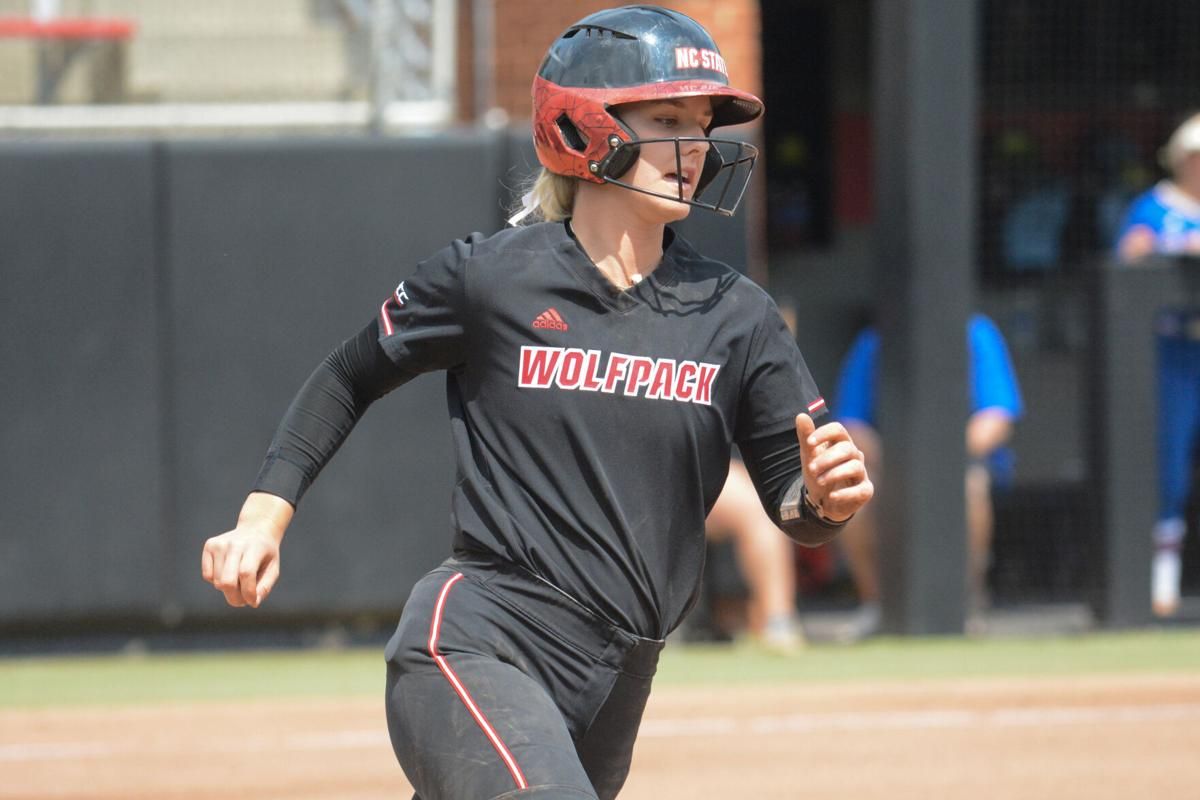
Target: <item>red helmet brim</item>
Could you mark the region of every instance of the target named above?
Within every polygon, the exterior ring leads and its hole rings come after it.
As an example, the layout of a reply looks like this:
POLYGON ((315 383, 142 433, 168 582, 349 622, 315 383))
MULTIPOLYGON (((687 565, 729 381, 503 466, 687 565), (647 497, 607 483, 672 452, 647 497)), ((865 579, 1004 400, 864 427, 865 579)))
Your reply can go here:
POLYGON ((625 87, 594 89, 571 87, 570 91, 610 107, 627 103, 700 96, 725 99, 723 103, 714 102, 713 128, 748 123, 760 117, 764 110, 763 102, 752 94, 713 81, 697 80, 682 80, 625 87))
POLYGON ((537 75, 533 83, 534 135, 539 161, 552 172, 598 182, 603 181, 593 170, 615 146, 608 139, 615 136, 618 141, 630 141, 630 134, 609 111, 614 107, 629 103, 702 96, 714 97, 712 128, 749 122, 763 114, 763 104, 756 96, 713 81, 701 80, 680 80, 611 88, 562 87, 537 75), (567 141, 557 121, 565 115, 578 135, 577 140, 567 141))

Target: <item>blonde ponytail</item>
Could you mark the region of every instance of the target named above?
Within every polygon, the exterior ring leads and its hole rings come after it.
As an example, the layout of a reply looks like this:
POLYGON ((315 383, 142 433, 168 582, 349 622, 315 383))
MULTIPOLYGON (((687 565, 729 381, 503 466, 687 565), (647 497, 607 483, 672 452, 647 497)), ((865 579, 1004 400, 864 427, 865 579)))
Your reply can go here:
POLYGON ((533 180, 523 198, 523 207, 509 218, 509 223, 515 225, 527 217, 542 221, 558 222, 572 216, 574 203, 578 185, 578 179, 553 173, 543 167, 533 180))

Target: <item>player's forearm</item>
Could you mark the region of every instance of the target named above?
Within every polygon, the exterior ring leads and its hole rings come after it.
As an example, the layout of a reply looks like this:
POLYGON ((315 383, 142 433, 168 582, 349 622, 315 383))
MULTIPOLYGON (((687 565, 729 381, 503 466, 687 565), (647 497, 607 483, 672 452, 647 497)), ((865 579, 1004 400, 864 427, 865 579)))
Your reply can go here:
POLYGON ((968 456, 973 459, 983 458, 1008 442, 1013 432, 1013 426, 1011 414, 1007 410, 999 408, 985 408, 972 415, 966 428, 966 444, 968 456))
POLYGON ((799 445, 794 432, 786 431, 780 434, 741 443, 740 448, 764 509, 773 522, 790 538, 805 547, 817 547, 835 538, 845 524, 822 519, 804 499, 802 492, 803 481, 799 445))
POLYGON ((807 495, 802 477, 798 476, 784 494, 778 505, 778 520, 776 524, 792 539, 803 546, 810 547, 818 547, 831 541, 843 528, 847 520, 837 522, 824 518, 819 510, 812 504, 807 495))
POLYGON ((254 485, 255 490, 275 495, 295 506, 323 468, 329 462, 374 400, 405 382, 410 376, 399 370, 386 356, 379 345, 376 323, 372 322, 356 336, 346 341, 323 361, 296 395, 279 426, 254 485))
POLYGON ((294 506, 283 498, 264 492, 252 492, 247 497, 239 513, 237 528, 253 528, 264 532, 271 536, 277 544, 281 542, 294 515, 294 506))
POLYGON ((1127 232, 1121 239, 1118 245, 1118 251, 1121 259, 1126 262, 1137 261, 1153 253, 1156 245, 1156 233, 1145 225, 1136 225, 1127 232))

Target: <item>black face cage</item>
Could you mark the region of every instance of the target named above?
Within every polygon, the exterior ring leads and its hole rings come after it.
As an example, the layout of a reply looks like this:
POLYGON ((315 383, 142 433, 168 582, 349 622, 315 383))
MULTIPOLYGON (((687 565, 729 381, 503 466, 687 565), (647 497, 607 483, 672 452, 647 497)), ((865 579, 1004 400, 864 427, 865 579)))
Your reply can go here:
POLYGON ((756 146, 741 141, 700 137, 666 137, 660 138, 636 139, 621 143, 614 148, 599 166, 599 174, 606 182, 645 194, 679 202, 712 211, 724 216, 733 216, 743 196, 753 171, 759 152, 756 146), (678 180, 678 193, 674 195, 642 189, 620 179, 637 158, 639 145, 670 142, 675 144, 676 175, 682 175, 681 142, 702 142, 709 145, 703 169, 691 199, 685 199, 683 179, 678 180), (607 175, 609 165, 622 165, 617 175, 607 175))

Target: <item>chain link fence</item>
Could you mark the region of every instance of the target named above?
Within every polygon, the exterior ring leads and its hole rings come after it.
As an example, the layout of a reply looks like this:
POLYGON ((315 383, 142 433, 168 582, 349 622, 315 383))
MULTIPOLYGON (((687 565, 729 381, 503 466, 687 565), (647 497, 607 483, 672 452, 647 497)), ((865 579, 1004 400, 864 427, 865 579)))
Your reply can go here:
POLYGON ((980 303, 1006 334, 1026 398, 1027 414, 1018 427, 1014 447, 1017 457, 1014 485, 997 495, 997 527, 991 583, 1002 600, 1080 598, 1094 569, 1093 474, 1087 421, 1095 401, 1087 392, 1088 355, 1095 345, 1089 287, 1095 271, 1114 256, 1117 235, 1131 200, 1164 176, 1158 152, 1179 120, 1200 107, 1200 54, 1193 37, 1200 28, 1200 4, 1173 0, 987 0, 982 4, 979 239, 980 303))

